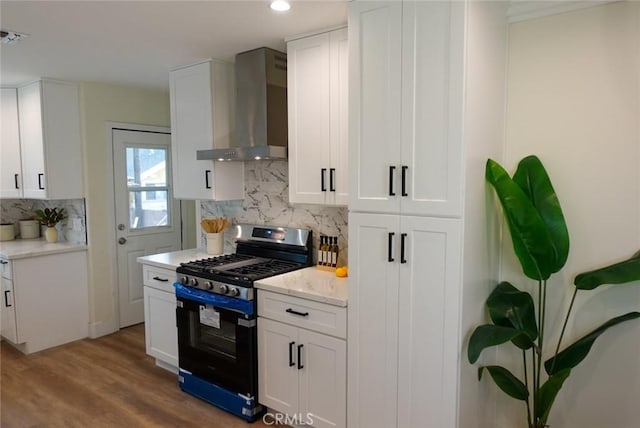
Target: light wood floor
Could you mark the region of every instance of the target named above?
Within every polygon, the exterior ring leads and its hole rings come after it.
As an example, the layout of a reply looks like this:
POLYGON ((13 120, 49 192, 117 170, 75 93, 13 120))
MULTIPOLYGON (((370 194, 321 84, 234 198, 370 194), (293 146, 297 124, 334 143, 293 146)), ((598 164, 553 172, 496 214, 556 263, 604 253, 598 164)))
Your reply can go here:
POLYGON ((117 333, 97 339, 86 339, 26 356, 4 342, 0 346, 1 350, 0 405, 0 426, 4 428, 21 427, 108 427, 131 428, 142 427, 255 428, 267 426, 260 421, 250 424, 215 407, 183 392, 179 389, 175 375, 156 366, 154 359, 145 354, 144 337, 144 324, 124 329, 117 333))

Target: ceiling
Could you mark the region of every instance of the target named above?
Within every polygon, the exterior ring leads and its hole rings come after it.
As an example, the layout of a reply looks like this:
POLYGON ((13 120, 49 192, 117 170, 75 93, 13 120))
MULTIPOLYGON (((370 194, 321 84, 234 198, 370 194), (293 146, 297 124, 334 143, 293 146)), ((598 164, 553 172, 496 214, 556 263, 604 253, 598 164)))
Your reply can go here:
POLYGON ((168 90, 168 71, 172 68, 193 63, 206 58, 214 58, 232 61, 236 53, 263 46, 285 51, 284 37, 344 24, 347 20, 347 2, 343 0, 293 0, 291 10, 283 14, 270 10, 268 0, 198 1, 175 0, 171 1, 22 1, 1 0, 0 5, 0 24, 2 29, 30 35, 14 44, 0 44, 0 85, 12 87, 43 77, 65 80, 90 81, 149 88, 168 90))

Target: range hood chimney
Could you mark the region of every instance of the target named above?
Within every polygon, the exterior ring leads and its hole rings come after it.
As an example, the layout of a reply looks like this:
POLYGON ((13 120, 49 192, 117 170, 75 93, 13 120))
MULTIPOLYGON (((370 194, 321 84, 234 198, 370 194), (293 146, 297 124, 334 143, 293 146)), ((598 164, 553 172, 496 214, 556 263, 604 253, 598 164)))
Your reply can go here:
POLYGON ((288 131, 287 122, 287 73, 286 54, 269 48, 264 47, 237 54, 235 60, 236 102, 235 117, 236 130, 235 139, 231 141, 229 148, 223 148, 197 151, 197 159, 202 160, 237 161, 267 159, 286 159, 288 131))

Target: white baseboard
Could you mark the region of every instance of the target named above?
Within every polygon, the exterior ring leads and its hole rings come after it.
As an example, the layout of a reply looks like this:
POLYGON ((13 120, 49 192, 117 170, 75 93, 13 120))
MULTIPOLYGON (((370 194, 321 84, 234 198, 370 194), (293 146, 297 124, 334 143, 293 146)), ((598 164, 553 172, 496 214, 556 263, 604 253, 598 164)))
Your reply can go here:
POLYGON ((111 334, 116 332, 120 329, 114 319, 111 320, 99 321, 100 322, 90 323, 89 328, 89 337, 93 339, 103 336, 111 334))

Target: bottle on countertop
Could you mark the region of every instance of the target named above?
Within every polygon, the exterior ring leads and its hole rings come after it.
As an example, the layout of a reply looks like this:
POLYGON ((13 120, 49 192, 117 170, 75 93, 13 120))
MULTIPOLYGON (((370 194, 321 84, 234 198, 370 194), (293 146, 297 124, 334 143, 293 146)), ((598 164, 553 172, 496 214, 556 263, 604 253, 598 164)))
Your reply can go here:
POLYGON ((320 237, 320 241, 318 249, 317 265, 323 265, 323 261, 324 253, 323 254, 324 247, 325 237, 321 235, 320 237))
POLYGON ((331 267, 336 268, 337 266, 339 252, 338 241, 338 237, 334 235, 332 242, 333 242, 331 246, 331 267))

